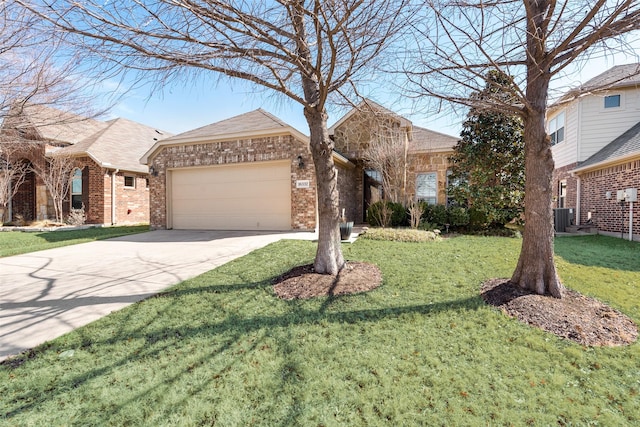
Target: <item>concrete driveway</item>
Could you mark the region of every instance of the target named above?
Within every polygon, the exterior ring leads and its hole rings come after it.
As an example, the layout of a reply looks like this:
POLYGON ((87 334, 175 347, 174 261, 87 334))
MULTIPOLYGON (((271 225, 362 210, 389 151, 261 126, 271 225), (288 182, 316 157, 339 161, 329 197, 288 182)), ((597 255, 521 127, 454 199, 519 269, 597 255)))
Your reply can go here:
POLYGON ((300 232, 289 233, 167 230, 151 232, 14 256, 0 259, 0 360, 34 347, 135 302, 148 297, 170 286, 203 273, 270 243, 283 239, 316 239, 316 234, 300 232))

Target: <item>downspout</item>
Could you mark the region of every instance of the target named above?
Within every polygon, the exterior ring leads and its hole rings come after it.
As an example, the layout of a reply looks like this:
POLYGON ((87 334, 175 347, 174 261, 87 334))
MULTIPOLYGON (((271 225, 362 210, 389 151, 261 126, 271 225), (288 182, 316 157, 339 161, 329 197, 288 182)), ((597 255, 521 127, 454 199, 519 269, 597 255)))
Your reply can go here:
POLYGON ((119 171, 119 169, 114 169, 112 173, 111 180, 111 224, 114 225, 116 224, 116 175, 119 171))
POLYGON ((633 201, 630 201, 629 204, 630 204, 629 217, 629 241, 633 241, 633 201))
POLYGON ((575 225, 581 225, 581 215, 580 217, 581 209, 581 180, 580 176, 577 176, 576 197, 576 218, 575 225))
MULTIPOLYGON (((4 214, 7 220, 7 222, 13 221, 12 211, 13 197, 11 197, 8 202, 7 206, 7 210, 4 214)), ((11 195, 12 193, 12 183, 13 182, 9 181, 9 190, 8 194, 11 195)), ((0 218, 1 222, 2 218, 0 218)))

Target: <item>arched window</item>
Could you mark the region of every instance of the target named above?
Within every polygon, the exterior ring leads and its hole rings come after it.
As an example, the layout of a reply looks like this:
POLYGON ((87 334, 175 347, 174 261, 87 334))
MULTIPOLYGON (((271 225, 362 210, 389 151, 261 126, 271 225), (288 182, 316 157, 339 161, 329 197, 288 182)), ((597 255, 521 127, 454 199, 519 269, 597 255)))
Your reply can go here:
POLYGON ((76 168, 73 174, 71 184, 71 207, 74 209, 79 209, 83 208, 83 196, 82 192, 83 188, 82 181, 82 172, 80 168, 76 168))

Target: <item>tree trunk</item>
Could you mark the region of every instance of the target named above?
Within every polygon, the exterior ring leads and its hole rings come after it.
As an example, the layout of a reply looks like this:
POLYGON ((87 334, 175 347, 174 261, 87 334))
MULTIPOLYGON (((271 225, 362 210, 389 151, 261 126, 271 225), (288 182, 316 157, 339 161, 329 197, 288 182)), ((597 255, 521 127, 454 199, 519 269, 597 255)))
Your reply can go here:
POLYGON ((539 113, 532 117, 528 117, 525 121, 525 151, 526 155, 525 164, 525 226, 520 257, 511 281, 523 288, 531 290, 539 294, 549 294, 559 299, 562 295, 562 286, 557 275, 554 262, 553 243, 554 234, 553 229, 553 219, 551 206, 552 198, 552 176, 554 165, 551 152, 549 139, 545 132, 543 113, 539 113))
POLYGON ((554 264, 552 200, 552 177, 554 166, 550 141, 545 128, 545 116, 548 90, 551 74, 545 47, 546 24, 544 18, 549 2, 543 0, 530 2, 531 13, 528 17, 527 46, 528 57, 526 98, 529 104, 525 107, 524 128, 525 154, 525 227, 521 252, 516 268, 511 279, 512 283, 541 295, 549 294, 557 298, 562 298, 562 287, 554 264))
POLYGON ((337 170, 334 163, 332 154, 333 150, 333 143, 329 138, 327 126, 327 115, 325 111, 320 111, 316 108, 306 107, 304 112, 310 129, 310 146, 316 172, 317 190, 317 197, 319 220, 318 228, 319 232, 318 246, 314 263, 314 268, 317 273, 336 275, 344 265, 339 227, 339 196, 337 186, 337 170))

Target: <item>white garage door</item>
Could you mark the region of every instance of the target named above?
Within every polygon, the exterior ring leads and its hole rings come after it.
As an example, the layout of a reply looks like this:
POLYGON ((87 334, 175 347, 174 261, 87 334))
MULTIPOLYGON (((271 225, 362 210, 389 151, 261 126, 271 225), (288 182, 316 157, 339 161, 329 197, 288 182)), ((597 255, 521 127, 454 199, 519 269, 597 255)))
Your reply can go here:
POLYGON ((291 230, 291 189, 290 162, 280 162, 254 163, 238 165, 223 165, 211 167, 173 170, 171 174, 171 194, 172 228, 177 229, 260 230, 291 230))

